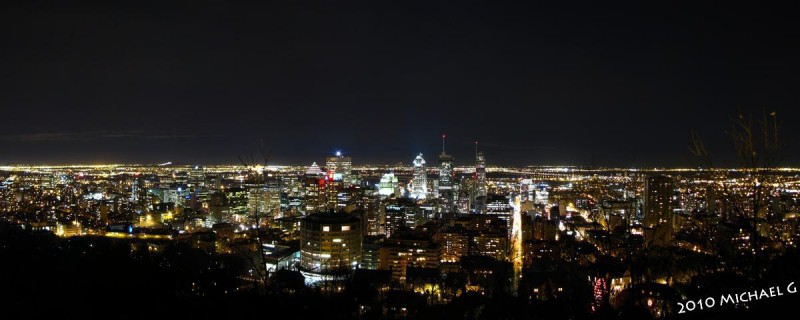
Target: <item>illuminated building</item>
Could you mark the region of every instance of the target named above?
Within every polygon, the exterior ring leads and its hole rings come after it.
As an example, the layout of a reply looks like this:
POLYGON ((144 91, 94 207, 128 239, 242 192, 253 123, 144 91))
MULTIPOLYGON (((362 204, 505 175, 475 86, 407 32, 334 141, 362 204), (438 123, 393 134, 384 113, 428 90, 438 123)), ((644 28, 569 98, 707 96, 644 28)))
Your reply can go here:
POLYGON ((534 191, 535 197, 535 203, 540 205, 549 206, 549 197, 548 186, 544 185, 546 186, 541 186, 537 189, 534 191))
POLYGON ((500 230, 496 231, 483 231, 473 236, 472 240, 472 244, 470 248, 470 255, 479 256, 486 256, 491 257, 499 261, 504 261, 508 258, 509 244, 509 238, 506 230, 500 230))
POLYGON ((335 156, 327 158, 326 167, 327 171, 324 182, 324 197, 325 211, 333 210, 336 211, 343 209, 347 204, 350 197, 347 191, 353 182, 351 158, 343 156, 341 152, 337 151, 335 156))
POLYGON ((336 211, 344 207, 346 203, 340 201, 340 195, 343 191, 343 182, 340 180, 334 180, 330 179, 331 174, 329 174, 329 179, 325 183, 325 210, 328 211, 332 210, 336 211))
POLYGON ((614 232, 614 229, 619 226, 627 226, 636 214, 636 202, 632 200, 628 200, 626 201, 606 201, 599 207, 600 211, 598 222, 602 224, 605 228, 611 232, 614 232))
POLYGON ((476 157, 476 162, 475 175, 476 173, 475 195, 476 197, 485 196, 487 195, 486 178, 486 160, 483 152, 477 152, 476 157))
POLYGON ((645 241, 650 244, 657 245, 667 245, 672 239, 674 229, 675 217, 672 204, 673 186, 673 179, 665 176, 648 177, 645 181, 644 198, 644 217, 645 241))
POLYGON ((440 212, 446 214, 454 211, 454 207, 453 200, 454 202, 453 185, 453 156, 445 153, 444 144, 445 135, 442 135, 442 139, 443 145, 442 152, 439 156, 439 170, 438 193, 440 201, 440 212))
POLYGON ((422 219, 418 205, 409 199, 405 198, 397 198, 384 201, 381 207, 381 214, 385 232, 388 237, 394 234, 396 230, 404 228, 413 228, 420 224, 422 219))
POLYGON ((311 283, 323 280, 330 280, 339 279, 348 274, 352 269, 356 268, 361 261, 362 237, 360 220, 355 216, 341 212, 327 212, 309 215, 301 220, 300 235, 300 270, 306 278, 307 282, 311 283))
POLYGON ((425 268, 437 268, 439 264, 439 247, 431 238, 429 234, 419 231, 405 230, 395 234, 386 240, 380 250, 380 269, 385 270, 391 270, 393 280, 405 285, 407 271, 408 267, 425 268))
POLYGON ((471 215, 458 217, 452 220, 453 226, 442 231, 439 236, 439 243, 445 246, 449 244, 450 248, 443 248, 443 261, 451 262, 456 255, 488 256, 498 260, 505 260, 508 258, 509 246, 509 231, 507 221, 503 220, 497 215, 469 214, 471 215), (465 247, 460 244, 464 241, 464 236, 467 240, 467 246, 465 247), (463 250, 467 250, 466 254, 463 250))
POLYGON ((521 202, 531 201, 531 202, 535 200, 535 196, 534 189, 533 180, 529 178, 525 179, 521 179, 519 185, 519 192, 521 196, 521 202))
POLYGON ((363 208, 364 214, 362 218, 362 223, 365 236, 366 235, 370 235, 375 236, 384 234, 383 227, 381 220, 381 206, 380 199, 373 194, 367 194, 362 196, 357 207, 363 208))
POLYGON ((60 222, 56 224, 56 228, 55 235, 62 237, 67 237, 78 236, 82 234, 82 228, 80 223, 76 221, 72 221, 68 223, 62 223, 60 222))
POLYGON ((267 213, 270 212, 269 199, 269 194, 265 188, 250 188, 247 193, 247 205, 249 213, 255 216, 256 214, 262 217, 267 213))
POLYGON ((273 217, 279 217, 285 206, 283 203, 285 202, 283 196, 283 179, 268 179, 265 183, 265 188, 267 196, 267 203, 268 207, 266 212, 273 217))
POLYGON ((203 167, 198 166, 194 166, 192 170, 189 173, 189 187, 197 189, 205 186, 205 176, 203 167))
POLYGON ((392 173, 387 173, 382 176, 378 185, 379 189, 379 195, 384 198, 389 197, 395 196, 395 197, 400 195, 398 178, 392 173))
POLYGON ((502 220, 506 222, 508 227, 511 225, 510 218, 513 212, 513 208, 508 199, 505 196, 493 194, 488 196, 487 197, 485 208, 485 214, 495 215, 502 220))
POLYGON ((352 162, 351 157, 347 156, 343 156, 341 152, 337 151, 335 156, 327 157, 326 162, 326 168, 333 180, 340 181, 346 186, 354 183, 352 173, 352 162))
POLYGON ((469 236, 464 228, 459 226, 453 226, 439 232, 437 235, 441 248, 441 256, 440 261, 443 263, 455 263, 460 261, 461 257, 468 255, 469 251, 470 236, 469 236))
POLYGON ((427 174, 426 170, 425 161, 422 157, 422 154, 420 153, 413 162, 413 167, 414 169, 412 183, 412 187, 410 197, 414 199, 421 200, 426 199, 427 195, 427 174))
POLYGON ((305 205, 305 212, 325 211, 325 174, 314 161, 307 169, 302 181, 301 184, 305 205))
POLYGON ((271 244, 265 244, 263 249, 265 257, 266 272, 274 272, 280 270, 293 270, 297 262, 299 262, 299 252, 296 247, 292 248, 293 247, 271 244))
POLYGON ((132 182, 131 191, 130 201, 133 203, 137 203, 137 201, 139 197, 138 178, 134 178, 132 182))
POLYGON ((462 191, 458 193, 458 196, 455 202, 456 204, 456 209, 457 213, 464 214, 468 214, 470 211, 471 203, 471 199, 470 194, 466 191, 462 191))
POLYGON ((246 191, 241 188, 230 188, 224 190, 224 204, 226 205, 225 210, 222 214, 224 218, 218 222, 248 222, 248 199, 246 191))
POLYGON ((379 268, 380 264, 380 249, 385 239, 383 236, 364 236, 362 245, 362 249, 361 262, 359 268, 362 269, 366 269, 375 270, 379 268))
POLYGON ((305 174, 306 176, 315 177, 324 175, 324 173, 316 163, 317 162, 312 162, 312 163, 308 168, 305 174))

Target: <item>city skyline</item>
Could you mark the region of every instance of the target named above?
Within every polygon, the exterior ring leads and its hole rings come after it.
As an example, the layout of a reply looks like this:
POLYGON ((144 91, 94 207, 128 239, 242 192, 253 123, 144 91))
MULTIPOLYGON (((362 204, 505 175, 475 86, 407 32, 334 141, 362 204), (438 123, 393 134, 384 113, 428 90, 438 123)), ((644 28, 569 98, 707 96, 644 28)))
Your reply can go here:
MULTIPOLYGON (((735 166, 727 122, 739 109, 754 116, 775 111, 785 123, 781 133, 787 138, 800 135, 792 119, 798 119, 798 51, 795 22, 789 11, 774 4, 725 5, 593 4, 575 7, 558 4, 527 4, 500 6, 473 3, 454 6, 377 3, 366 5, 322 5, 311 8, 289 2, 243 8, 214 2, 185 5, 152 3, 93 5, 11 2, 0 7, 0 23, 7 50, 0 51, 0 102, 8 119, 0 129, 0 164, 61 162, 66 163, 235 163, 238 155, 256 150, 261 140, 273 149, 276 163, 301 163, 341 149, 363 163, 405 163, 409 154, 423 153, 432 157, 439 153, 437 137, 445 131, 456 164, 468 163, 476 139, 494 163, 512 165, 689 166, 690 131, 698 132, 718 166, 735 166)), ((796 142, 788 141, 784 163, 800 165, 796 142)))
POLYGON ((408 1, 265 1, 250 5, 218 0, 93 2, 89 1, 0 1, 0 262, 1 318, 225 319, 287 317, 294 319, 470 319, 747 319, 796 313, 800 282, 800 22, 792 5, 754 2, 746 4, 666 1, 561 3, 529 1, 520 3, 408 1))

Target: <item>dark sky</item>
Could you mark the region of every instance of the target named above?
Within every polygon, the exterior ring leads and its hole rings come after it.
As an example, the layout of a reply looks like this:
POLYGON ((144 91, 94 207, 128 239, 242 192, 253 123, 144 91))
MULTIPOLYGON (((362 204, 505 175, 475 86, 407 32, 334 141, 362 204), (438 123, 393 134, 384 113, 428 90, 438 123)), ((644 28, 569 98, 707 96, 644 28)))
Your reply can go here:
POLYGON ((784 122, 782 133, 788 142, 784 164, 800 165, 797 139, 800 135, 800 26, 794 10, 750 2, 746 7, 665 1, 645 1, 635 6, 602 2, 588 3, 506 5, 491 1, 437 4, 431 2, 381 1, 356 5, 346 1, 326 1, 320 5, 304 1, 280 1, 261 7, 238 6, 224 1, 189 1, 164 4, 160 1, 111 1, 125 4, 86 5, 7 1, 0 5, 0 163, 90 163, 115 162, 238 163, 237 154, 258 152, 260 139, 273 149, 274 164, 319 162, 338 148, 353 156, 355 164, 409 162, 421 151, 432 164, 440 149, 440 133, 447 132, 449 149, 459 165, 473 162, 473 140, 479 140, 490 164, 548 164, 650 166, 689 166, 689 132, 695 129, 705 140, 717 165, 734 165, 730 140, 725 132, 729 117, 740 109, 755 114, 775 110, 784 122))

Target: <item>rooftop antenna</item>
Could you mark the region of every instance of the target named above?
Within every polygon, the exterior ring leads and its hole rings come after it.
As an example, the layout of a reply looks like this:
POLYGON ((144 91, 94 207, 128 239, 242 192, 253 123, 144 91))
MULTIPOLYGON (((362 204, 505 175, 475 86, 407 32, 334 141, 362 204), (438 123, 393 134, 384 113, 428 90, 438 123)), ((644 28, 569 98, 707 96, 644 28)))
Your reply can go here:
POLYGON ((476 139, 475 144, 475 155, 477 159, 478 149, 478 142, 476 139))
POLYGON ((445 140, 446 136, 443 132, 442 137, 442 154, 445 154, 445 140))

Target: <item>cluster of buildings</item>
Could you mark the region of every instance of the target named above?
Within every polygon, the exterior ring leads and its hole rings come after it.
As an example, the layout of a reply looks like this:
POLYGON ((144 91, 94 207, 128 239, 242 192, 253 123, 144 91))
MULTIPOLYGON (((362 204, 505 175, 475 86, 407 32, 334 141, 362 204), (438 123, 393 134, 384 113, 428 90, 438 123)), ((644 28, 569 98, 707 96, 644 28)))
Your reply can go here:
MULTIPOLYGON (((721 258, 718 242, 730 243, 736 256, 776 255, 796 245, 799 237, 800 181, 797 170, 788 169, 759 172, 728 170, 615 169, 536 167, 515 168, 487 167, 485 154, 477 151, 473 163, 457 168, 454 157, 443 150, 433 167, 419 153, 409 166, 354 166, 351 157, 338 153, 327 158, 324 165, 294 166, 124 166, 0 167, 0 219, 27 229, 53 233, 65 237, 92 235, 131 239, 147 243, 148 250, 157 251, 175 241, 188 241, 203 250, 223 254, 250 254, 264 262, 257 266, 267 282, 270 274, 282 269, 301 273, 308 285, 314 286, 366 276, 384 280, 374 285, 387 289, 414 292, 426 296, 428 303, 444 303, 468 290, 488 295, 499 289, 529 299, 546 300, 575 290, 573 281, 558 272, 558 263, 591 268, 605 255, 624 265, 630 257, 655 247, 721 258), (458 288, 448 284, 447 276, 467 272, 458 288), (759 186, 752 184, 755 173, 762 176, 759 186)), ((670 285, 687 281, 696 271, 639 274, 623 267, 619 272, 594 273, 584 282, 593 289, 599 303, 611 303, 622 291, 644 285, 670 285)), ((644 295, 655 316, 673 313, 668 304, 651 302, 666 295, 644 295)), ((743 272, 744 265, 718 264, 711 269, 743 272)))

